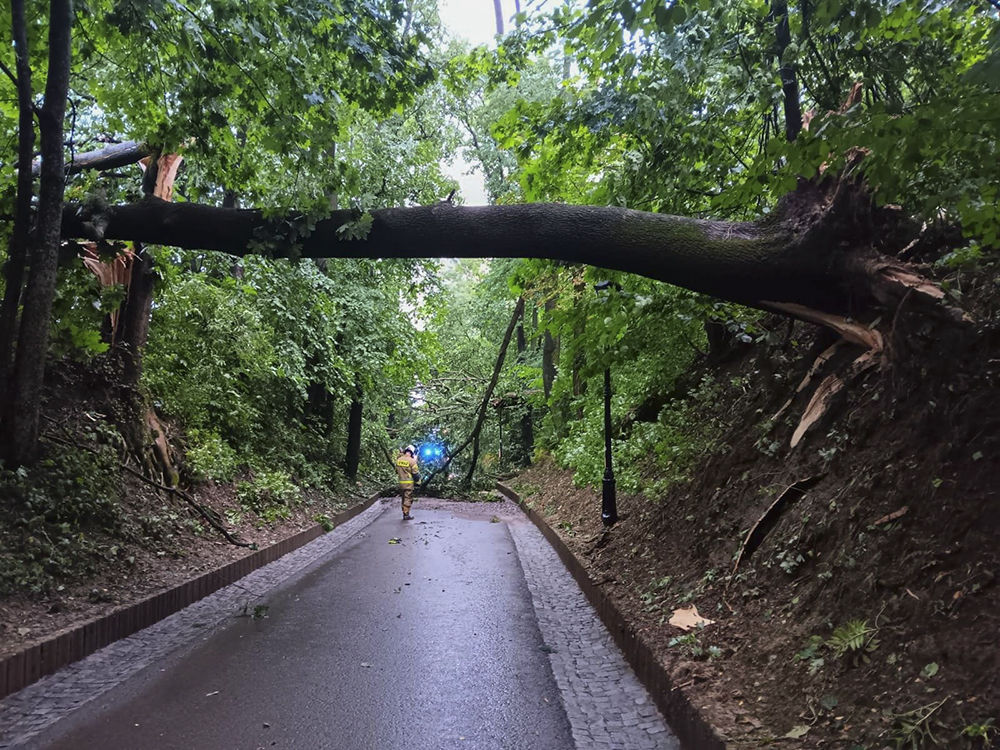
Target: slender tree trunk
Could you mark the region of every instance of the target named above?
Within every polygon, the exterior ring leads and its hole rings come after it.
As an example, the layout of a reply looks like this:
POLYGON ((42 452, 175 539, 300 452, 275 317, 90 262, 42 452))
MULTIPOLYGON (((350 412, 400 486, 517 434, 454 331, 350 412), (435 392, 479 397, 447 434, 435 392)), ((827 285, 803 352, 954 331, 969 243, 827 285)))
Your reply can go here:
POLYGON ((35 235, 16 355, 10 418, 7 433, 8 453, 16 465, 30 463, 37 457, 40 406, 49 336, 50 315, 56 283, 64 189, 63 130, 71 63, 72 3, 68 0, 52 0, 50 6, 49 37, 49 59, 44 101, 39 117, 41 155, 42 161, 35 235))
MULTIPOLYGON (((586 360, 584 351, 580 343, 585 331, 585 320, 581 320, 574 328, 573 335, 572 382, 574 399, 578 401, 575 412, 575 419, 583 420, 584 414, 582 399, 586 392, 586 382, 582 375, 586 360)), ((574 285, 574 305, 581 299, 585 286, 582 282, 574 285)))
POLYGON ((362 438, 363 414, 363 391, 360 383, 355 381, 355 393, 351 402, 348 425, 348 437, 345 461, 345 476, 352 481, 356 479, 359 467, 362 438))
MULTIPOLYGON (((152 256, 140 241, 135 241, 135 250, 131 278, 123 311, 120 320, 120 330, 116 337, 123 368, 123 385, 134 388, 138 386, 142 371, 142 354, 148 339, 156 277, 152 256)), ((161 154, 157 152, 150 157, 143 179, 143 192, 152 197, 169 202, 172 198, 174 181, 183 158, 178 154, 161 154)))
POLYGON ((31 71, 27 35, 24 0, 12 0, 11 17, 16 63, 18 110, 18 176, 14 220, 9 245, 7 262, 4 267, 5 289, 0 311, 0 425, 8 418, 11 395, 9 387, 14 358, 14 347, 17 318, 24 278, 27 251, 30 239, 31 207, 33 196, 33 181, 31 169, 35 137, 31 71))
POLYGON ((793 63, 784 59, 786 51, 791 42, 788 7, 787 0, 774 0, 772 7, 773 18, 777 22, 776 35, 779 66, 779 75, 782 83, 786 139, 793 142, 802 128, 802 116, 800 104, 796 68, 793 63))
POLYGON ((136 242, 131 277, 124 306, 120 317, 119 330, 116 337, 118 350, 122 366, 122 384, 133 388, 138 385, 142 371, 142 351, 148 338, 155 284, 154 264, 153 259, 141 242, 136 242))
POLYGON ((543 335, 542 366, 543 389, 546 401, 550 399, 553 385, 557 372, 556 366, 557 356, 556 358, 557 345, 556 341, 548 328, 549 316, 555 307, 555 300, 550 298, 545 301, 544 308, 546 312, 546 329, 543 335))
POLYGON ((502 370, 505 358, 513 333, 516 324, 523 314, 524 300, 522 296, 518 300, 501 344, 494 370, 488 387, 480 408, 475 427, 473 431, 474 449, 473 458, 466 476, 463 481, 463 486, 467 488, 471 486, 478 459, 481 430, 484 424, 490 401, 502 370))
MULTIPOLYGON (((530 403, 525 406, 525 410, 519 421, 520 431, 520 441, 522 448, 522 464, 530 463, 534 443, 533 424, 533 410, 530 403)), ((524 320, 523 315, 517 329, 517 347, 519 363, 523 364, 527 354, 527 346, 524 328, 524 320)))
POLYGON ((502 6, 502 0, 493 0, 497 33, 499 35, 504 35, 504 18, 502 6))

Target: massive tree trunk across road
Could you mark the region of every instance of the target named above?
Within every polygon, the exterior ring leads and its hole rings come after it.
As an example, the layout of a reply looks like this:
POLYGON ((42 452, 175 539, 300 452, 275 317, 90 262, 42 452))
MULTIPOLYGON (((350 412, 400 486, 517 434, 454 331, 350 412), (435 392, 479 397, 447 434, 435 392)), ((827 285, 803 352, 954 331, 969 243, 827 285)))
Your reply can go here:
POLYGON ((755 222, 708 221, 617 208, 554 204, 536 204, 460 207, 445 202, 427 207, 392 208, 373 211, 371 229, 365 239, 346 240, 339 230, 357 218, 351 211, 335 211, 303 239, 299 216, 265 217, 263 212, 148 199, 135 204, 107 207, 84 205, 68 206, 64 214, 63 236, 96 239, 129 239, 193 249, 214 250, 242 257, 268 247, 276 256, 287 255, 293 229, 300 237, 297 251, 304 257, 532 257, 570 261, 639 274, 728 300, 807 318, 814 311, 848 317, 896 304, 912 288, 936 297, 933 287, 907 265, 872 249, 874 229, 882 220, 861 187, 831 179, 819 183, 805 182, 780 201, 774 212, 755 222))

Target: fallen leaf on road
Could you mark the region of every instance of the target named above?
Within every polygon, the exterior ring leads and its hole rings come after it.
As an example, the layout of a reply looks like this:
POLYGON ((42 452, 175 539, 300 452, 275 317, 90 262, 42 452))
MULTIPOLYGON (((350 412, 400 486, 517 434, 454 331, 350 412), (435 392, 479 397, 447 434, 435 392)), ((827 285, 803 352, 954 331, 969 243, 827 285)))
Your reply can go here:
POLYGON ((393 538, 389 540, 388 544, 399 544, 401 543, 401 539, 399 538, 393 538))
POLYGON ((217 691, 210 692, 206 694, 206 697, 209 697, 217 695, 221 692, 217 690, 217 691))
POLYGON ((703 617, 699 614, 695 605, 675 610, 668 623, 684 631, 688 631, 698 627, 703 627, 711 624, 714 622, 703 617))
POLYGON ((362 662, 361 665, 361 667, 366 668, 370 668, 372 665, 370 663, 362 662))

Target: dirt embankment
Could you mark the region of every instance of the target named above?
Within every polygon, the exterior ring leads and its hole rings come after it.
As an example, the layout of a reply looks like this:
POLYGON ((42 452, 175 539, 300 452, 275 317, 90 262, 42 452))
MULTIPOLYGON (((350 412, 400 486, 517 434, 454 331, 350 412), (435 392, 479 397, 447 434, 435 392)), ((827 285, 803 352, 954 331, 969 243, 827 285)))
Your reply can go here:
POLYGON ((789 444, 818 382, 832 373, 846 374, 858 352, 846 349, 828 361, 777 420, 773 419, 829 342, 824 335, 796 330, 783 346, 748 354, 713 375, 734 385, 709 409, 730 424, 717 452, 705 458, 690 480, 658 496, 620 496, 621 523, 602 535, 599 492, 575 487, 570 473, 544 462, 510 482, 557 529, 599 583, 639 627, 673 677, 734 748, 749 748, 778 741, 788 747, 844 748, 927 747, 985 748, 1000 742, 995 725, 1000 719, 1000 590, 995 579, 1000 571, 1000 410, 995 393, 1000 371, 1000 334, 978 325, 943 332, 915 315, 897 320, 883 363, 848 382, 825 415, 794 449, 789 444), (686 632, 668 623, 675 610, 693 606, 712 624, 686 632), (819 339, 795 348, 795 339, 819 339))

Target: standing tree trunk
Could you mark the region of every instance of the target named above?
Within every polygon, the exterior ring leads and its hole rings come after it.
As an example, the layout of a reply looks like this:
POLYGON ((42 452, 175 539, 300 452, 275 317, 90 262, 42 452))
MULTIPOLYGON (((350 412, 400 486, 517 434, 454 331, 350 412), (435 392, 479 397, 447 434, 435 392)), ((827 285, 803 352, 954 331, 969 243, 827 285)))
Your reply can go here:
MULTIPOLYGON (((572 385, 574 398, 577 402, 575 416, 577 420, 582 420, 584 416, 582 398, 586 392, 586 382, 582 375, 586 360, 585 353, 580 343, 585 330, 585 319, 577 323, 574 327, 572 348, 573 352, 572 363, 572 385)), ((582 282, 574 284, 574 304, 577 304, 583 293, 585 286, 582 282)))
POLYGON ((787 0, 775 0, 772 6, 773 19, 777 21, 776 33, 777 49, 779 65, 779 75, 782 83, 786 139, 793 142, 802 128, 802 117, 795 64, 790 61, 785 60, 785 53, 791 42, 788 7, 787 0))
MULTIPOLYGON (((524 464, 530 463, 534 443, 533 422, 533 407, 528 403, 523 414, 520 419, 520 441, 522 448, 522 460, 524 464)), ((527 352, 527 348, 523 315, 517 330, 517 350, 519 363, 523 365, 527 352)))
MULTIPOLYGON (((155 287, 155 275, 153 258, 140 241, 136 241, 131 278, 120 324, 120 329, 116 338, 123 369, 123 386, 134 388, 138 386, 142 370, 142 354, 147 341, 151 317, 153 295, 155 287)), ((178 154, 161 154, 157 152, 150 156, 143 178, 143 192, 148 196, 168 202, 172 200, 174 182, 183 157, 178 154)))
POLYGON ((4 268, 5 288, 3 300, 0 306, 0 425, 8 419, 11 395, 9 386, 14 356, 14 347, 17 318, 23 282, 27 251, 30 239, 31 209, 33 194, 32 162, 35 136, 31 70, 28 47, 24 0, 12 0, 11 17, 16 64, 18 112, 18 169, 15 211, 7 262, 4 268))
POLYGON ((72 13, 71 0, 52 0, 50 7, 49 34, 49 59, 44 100, 39 116, 40 142, 42 163, 35 235, 32 245, 31 264, 17 345, 10 416, 6 432, 7 452, 14 464, 31 463, 37 457, 41 398, 48 347, 51 310, 56 284, 64 190, 63 128, 70 75, 72 13))
POLYGON ((493 0, 497 33, 499 35, 504 35, 504 19, 502 7, 502 0, 493 0))
MULTIPOLYGON (((135 241, 130 278, 125 302, 120 315, 115 350, 121 369, 121 380, 117 408, 119 429, 128 447, 151 474, 157 464, 162 471, 166 484, 173 486, 178 480, 164 426, 152 407, 145 403, 139 388, 142 372, 143 352, 148 339, 156 277, 153 257, 140 241, 135 241)), ((164 201, 171 201, 173 193, 173 184, 183 157, 177 154, 163 154, 156 150, 147 158, 142 183, 143 194, 164 201)))
POLYGON ((351 402, 348 425, 348 437, 345 460, 345 474, 348 480, 352 481, 356 479, 359 467, 362 438, 363 414, 363 392, 360 382, 355 380, 355 392, 351 402))
POLYGON ((545 301, 544 306, 546 313, 546 329, 543 336, 542 363, 543 390, 546 401, 550 399, 553 385, 556 375, 556 356, 557 344, 548 327, 549 323, 549 315, 555 307, 555 301, 552 297, 545 301))

